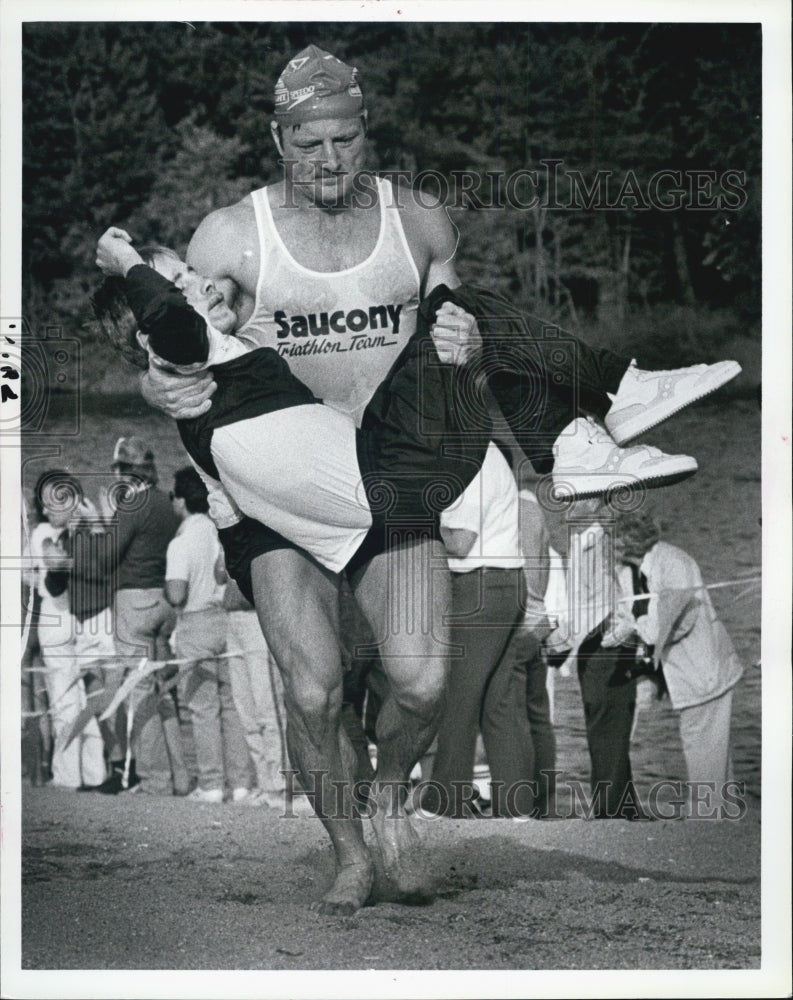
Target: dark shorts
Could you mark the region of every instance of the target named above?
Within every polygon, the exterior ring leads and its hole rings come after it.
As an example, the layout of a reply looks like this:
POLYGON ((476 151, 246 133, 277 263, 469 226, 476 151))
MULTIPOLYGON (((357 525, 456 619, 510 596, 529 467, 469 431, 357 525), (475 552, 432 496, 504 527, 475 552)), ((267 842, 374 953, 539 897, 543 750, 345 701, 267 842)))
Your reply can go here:
MULTIPOLYGON (((439 523, 441 511, 458 498, 481 467, 490 437, 490 421, 486 406, 471 407, 474 390, 467 384, 468 371, 440 363, 429 333, 415 333, 366 408, 357 437, 357 458, 374 522, 345 570, 350 576, 376 556, 400 545, 440 539, 439 523)), ((246 516, 238 525, 219 531, 228 571, 248 600, 252 600, 251 562, 260 554, 286 548, 303 550, 272 529, 246 516)), ((263 363, 272 360, 262 351, 263 363)))
POLYGON ((241 521, 231 527, 220 529, 218 533, 224 553, 227 572, 236 583, 248 601, 254 604, 251 570, 252 561, 260 555, 280 549, 291 549, 302 550, 277 532, 254 519, 244 516, 241 521))
MULTIPOLYGON (((223 549, 227 572, 250 603, 255 605, 252 582, 252 563, 260 555, 281 549, 293 549, 304 554, 307 559, 312 559, 309 554, 274 530, 251 518, 244 517, 241 521, 230 527, 219 530, 219 538, 223 549)), ((439 519, 412 524, 379 522, 373 525, 345 569, 345 573, 350 577, 364 567, 371 559, 385 551, 398 545, 423 541, 440 540, 439 519)))

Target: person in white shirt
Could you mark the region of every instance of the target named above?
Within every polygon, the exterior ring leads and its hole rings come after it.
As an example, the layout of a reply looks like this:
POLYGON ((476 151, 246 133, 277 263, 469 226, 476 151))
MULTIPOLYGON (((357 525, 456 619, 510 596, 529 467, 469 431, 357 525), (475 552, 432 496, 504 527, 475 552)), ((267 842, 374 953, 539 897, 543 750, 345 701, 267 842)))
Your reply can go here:
POLYGON ((239 799, 247 806, 266 806, 283 809, 285 805, 283 770, 290 767, 285 747, 283 689, 277 666, 263 635, 254 609, 244 596, 235 582, 227 577, 223 564, 219 564, 219 577, 226 580, 223 597, 223 606, 227 613, 228 653, 239 653, 229 658, 229 670, 233 697, 244 732, 257 784, 250 794, 239 799))
POLYGON ((449 567, 452 572, 452 598, 450 668, 431 779, 422 795, 422 809, 458 818, 470 816, 477 809, 471 788, 477 733, 481 730, 491 776, 491 802, 493 816, 528 815, 533 805, 530 784, 533 774, 533 758, 526 706, 525 676, 512 669, 513 661, 501 657, 522 616, 522 577, 523 565, 518 526, 518 490, 510 467, 497 444, 490 442, 482 468, 458 502, 441 515, 441 532, 450 555, 449 567))
POLYGON ((534 799, 532 817, 543 818, 552 813, 556 780, 556 744, 548 685, 549 669, 543 646, 551 630, 551 620, 546 608, 552 558, 547 527, 543 511, 534 492, 524 484, 527 463, 519 459, 514 465, 519 491, 519 518, 521 551, 524 557, 524 574, 525 592, 522 620, 513 633, 502 657, 517 676, 519 689, 525 692, 525 705, 530 729, 530 747, 533 758, 532 778, 537 787, 532 789, 534 799))
POLYGON ((249 766, 247 745, 232 695, 228 659, 222 656, 226 651, 227 622, 222 603, 222 586, 216 582, 214 569, 221 551, 216 529, 208 514, 207 490, 195 469, 187 467, 176 472, 171 500, 182 523, 167 549, 165 597, 179 614, 173 640, 177 657, 195 661, 181 667, 180 698, 187 704, 192 723, 198 772, 198 785, 187 797, 195 801, 218 803, 224 799, 224 779, 228 780, 233 801, 246 798, 249 792, 249 766))
POLYGON ((634 593, 649 595, 634 603, 635 630, 662 678, 673 708, 679 713, 681 738, 689 782, 710 782, 714 786, 708 802, 698 798, 692 787, 688 811, 689 817, 723 815, 720 810, 726 783, 733 780, 730 740, 730 728, 733 693, 744 671, 723 624, 719 621, 695 560, 681 549, 662 540, 657 522, 647 509, 617 515, 615 523, 615 556, 631 571, 634 593))

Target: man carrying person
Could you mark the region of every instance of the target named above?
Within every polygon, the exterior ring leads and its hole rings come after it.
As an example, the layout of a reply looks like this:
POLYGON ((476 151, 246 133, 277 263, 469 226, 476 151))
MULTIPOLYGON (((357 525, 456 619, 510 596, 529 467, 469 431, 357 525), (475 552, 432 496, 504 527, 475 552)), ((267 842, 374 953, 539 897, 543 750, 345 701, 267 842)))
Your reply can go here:
MULTIPOLYGON (((277 84, 273 137, 286 169, 284 178, 211 215, 200 225, 188 248, 188 264, 212 279, 238 313, 238 336, 253 345, 273 345, 317 397, 357 418, 412 334, 420 297, 442 283, 454 289, 459 283, 452 263, 456 235, 443 209, 426 209, 409 197, 398 205, 397 189, 364 173, 367 117, 355 70, 311 45, 289 63, 277 84)), ((338 632, 338 578, 275 533, 263 530, 247 541, 256 605, 264 634, 284 676, 290 754, 332 839, 340 869, 337 880, 320 905, 324 912, 352 912, 364 903, 372 886, 373 866, 349 793, 354 754, 339 726, 342 673, 338 632), (342 789, 341 801, 335 805, 334 787, 342 789)), ((445 677, 446 627, 442 624, 450 593, 443 546, 415 531, 412 538, 371 559, 352 580, 356 598, 372 625, 391 688, 378 720, 378 781, 375 787, 373 823, 387 874, 399 899, 427 893, 427 877, 416 858, 417 836, 394 792, 432 739, 445 677)), ((143 379, 146 398, 175 417, 192 417, 209 410, 213 384, 208 375, 185 379, 151 373, 143 379)), ((441 360, 468 361, 480 344, 473 316, 449 303, 439 310, 433 336, 441 360)), ((618 395, 627 363, 610 376, 610 391, 618 395)), ((608 453, 620 452, 611 440, 608 453)))

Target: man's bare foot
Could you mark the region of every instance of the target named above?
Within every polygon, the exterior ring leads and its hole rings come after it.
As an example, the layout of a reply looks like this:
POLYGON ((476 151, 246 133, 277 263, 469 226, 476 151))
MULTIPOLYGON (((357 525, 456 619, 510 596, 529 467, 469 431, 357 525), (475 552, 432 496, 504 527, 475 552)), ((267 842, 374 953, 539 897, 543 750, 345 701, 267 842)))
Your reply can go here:
POLYGON ((331 916, 348 916, 353 914, 363 906, 370 894, 374 876, 374 867, 371 859, 342 866, 339 870, 334 884, 321 900, 311 906, 321 914, 331 916))
POLYGON ((431 902, 435 896, 434 886, 419 835, 408 816, 402 810, 397 817, 384 808, 373 810, 371 819, 382 861, 383 872, 387 884, 382 887, 378 886, 378 897, 410 905, 421 905, 431 902))

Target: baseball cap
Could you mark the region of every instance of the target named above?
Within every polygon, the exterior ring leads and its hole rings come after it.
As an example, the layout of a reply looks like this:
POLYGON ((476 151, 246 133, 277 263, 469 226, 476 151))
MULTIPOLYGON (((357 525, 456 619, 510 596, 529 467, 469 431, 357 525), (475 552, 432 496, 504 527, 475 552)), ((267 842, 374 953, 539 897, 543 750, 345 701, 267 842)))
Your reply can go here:
POLYGON ((154 460, 153 451, 138 437, 133 435, 126 437, 120 437, 116 443, 113 455, 113 464, 144 465, 152 464, 154 460))
POLYGON ((276 120, 283 124, 294 124, 325 119, 357 117, 364 112, 363 95, 357 79, 357 69, 346 64, 331 54, 311 44, 290 60, 276 83, 275 90, 275 108, 276 120))

